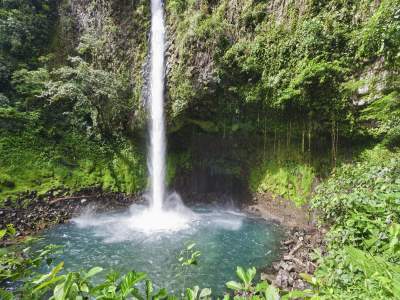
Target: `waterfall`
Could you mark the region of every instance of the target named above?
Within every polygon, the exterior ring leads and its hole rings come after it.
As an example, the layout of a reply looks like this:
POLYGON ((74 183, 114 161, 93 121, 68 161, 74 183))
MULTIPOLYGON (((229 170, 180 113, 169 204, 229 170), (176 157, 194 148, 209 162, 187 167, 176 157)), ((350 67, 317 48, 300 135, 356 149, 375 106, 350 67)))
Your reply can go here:
POLYGON ((148 152, 149 160, 150 188, 150 207, 144 209, 139 205, 133 205, 131 208, 131 215, 129 219, 129 228, 146 233, 151 233, 163 231, 178 231, 189 227, 191 222, 197 218, 195 214, 189 209, 185 207, 179 195, 175 192, 167 196, 165 183, 166 167, 166 137, 164 105, 165 63, 165 31, 164 10, 162 0, 151 0, 151 35, 150 56, 151 60, 150 81, 150 98, 148 102, 149 118, 149 132, 150 140, 148 152))
POLYGON ((150 161, 150 168, 149 172, 151 177, 151 209, 155 211, 161 211, 165 197, 166 149, 165 124, 164 107, 164 89, 165 67, 165 27, 164 14, 162 0, 151 0, 151 11, 152 15, 151 24, 151 48, 150 52, 151 56, 150 87, 150 99, 149 103, 150 119, 150 147, 149 151, 150 161))

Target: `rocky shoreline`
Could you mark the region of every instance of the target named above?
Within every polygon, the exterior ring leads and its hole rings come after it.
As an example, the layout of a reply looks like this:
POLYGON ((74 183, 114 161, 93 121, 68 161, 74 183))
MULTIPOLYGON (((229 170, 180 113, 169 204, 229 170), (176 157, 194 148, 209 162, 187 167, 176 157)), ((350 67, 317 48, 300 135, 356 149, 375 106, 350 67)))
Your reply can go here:
POLYGON ((298 290, 302 290, 310 288, 309 283, 304 279, 304 275, 313 275, 317 267, 317 261, 315 255, 315 250, 324 255, 325 251, 324 232, 316 229, 309 229, 291 228, 289 231, 288 238, 281 242, 282 255, 280 260, 273 263, 272 266, 264 270, 261 275, 261 279, 266 280, 283 290, 287 291, 298 290))
POLYGON ((303 274, 312 275, 317 267, 317 262, 314 254, 317 250, 322 256, 326 253, 324 238, 327 230, 316 228, 315 214, 310 212, 308 206, 300 207, 296 207, 293 202, 279 197, 275 197, 268 193, 256 194, 253 197, 253 203, 245 210, 269 220, 273 220, 286 228, 286 239, 281 242, 281 251, 280 259, 267 268, 262 270, 261 279, 266 280, 284 291, 303 290, 311 287, 303 278, 303 274))
POLYGON ((98 212, 127 208, 135 202, 141 201, 142 197, 137 195, 131 196, 121 193, 117 193, 105 192, 98 188, 88 188, 72 194, 67 190, 52 190, 43 195, 39 195, 35 192, 24 193, 15 201, 5 200, 0 210, 0 228, 5 228, 9 224, 13 224, 16 230, 16 238, 11 241, 4 239, 0 241, 0 245, 6 245, 17 242, 27 236, 32 235, 57 224, 67 223, 73 217, 77 215, 86 209, 90 208, 98 212))

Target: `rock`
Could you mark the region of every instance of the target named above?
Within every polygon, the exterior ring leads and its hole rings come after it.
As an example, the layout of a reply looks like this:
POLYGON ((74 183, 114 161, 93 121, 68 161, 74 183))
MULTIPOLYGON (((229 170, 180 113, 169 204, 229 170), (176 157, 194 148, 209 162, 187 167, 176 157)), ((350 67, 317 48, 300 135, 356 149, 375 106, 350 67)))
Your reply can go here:
POLYGON ((284 246, 285 244, 286 246, 294 243, 294 240, 292 239, 288 240, 287 240, 283 242, 284 246))
POLYGON ((288 277, 288 286, 293 286, 294 280, 294 279, 290 274, 288 277))
POLYGON ((288 284, 289 278, 289 272, 286 271, 282 269, 280 269, 276 277, 275 282, 275 283, 278 287, 286 289, 290 285, 288 284))
POLYGON ((279 271, 281 264, 281 262, 273 262, 272 266, 275 271, 279 271))
POLYGON ((81 203, 82 204, 83 204, 87 202, 87 200, 88 199, 84 198, 80 201, 81 203))
POLYGON ((300 279, 296 279, 298 280, 295 280, 293 284, 293 288, 299 290, 303 290, 307 288, 307 287, 304 281, 300 279))
POLYGON ((313 274, 315 271, 316 267, 312 262, 308 261, 306 264, 306 272, 309 274, 313 274))
POLYGON ((288 263, 284 265, 286 265, 286 266, 285 270, 289 272, 291 272, 295 270, 295 265, 292 263, 288 263))
POLYGON ((276 277, 272 274, 265 273, 261 273, 261 277, 260 277, 262 281, 268 281, 270 283, 274 282, 275 278, 276 277))

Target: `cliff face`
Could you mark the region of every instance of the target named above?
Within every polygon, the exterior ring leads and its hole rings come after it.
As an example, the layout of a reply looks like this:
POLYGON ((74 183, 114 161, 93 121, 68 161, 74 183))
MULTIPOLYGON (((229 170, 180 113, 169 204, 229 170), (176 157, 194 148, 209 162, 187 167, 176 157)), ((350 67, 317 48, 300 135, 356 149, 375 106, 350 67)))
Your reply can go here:
MULTIPOLYGON (((394 26, 395 18, 396 1, 360 1, 344 3, 340 1, 235 1, 171 1, 166 2, 169 29, 168 58, 168 89, 170 113, 172 117, 187 116, 191 118, 212 119, 223 119, 224 111, 229 116, 236 114, 239 119, 257 119, 253 112, 250 116, 248 111, 271 111, 276 116, 283 113, 285 118, 300 119, 309 115, 313 117, 320 116, 316 123, 322 123, 321 131, 329 131, 333 117, 344 105, 346 110, 351 110, 351 104, 337 99, 343 96, 349 100, 349 95, 344 95, 340 85, 358 77, 378 60, 387 58, 391 54, 379 51, 379 36, 383 37, 378 27, 387 25, 394 26), (324 108, 320 108, 316 102, 323 102, 324 108), (378 36, 373 38, 372 31, 378 36)), ((344 128, 342 134, 348 135, 353 128, 344 128)), ((386 64, 385 68, 390 69, 393 65, 386 64)), ((357 97, 357 92, 350 96, 357 97)))
POLYGON ((145 120, 142 94, 145 92, 144 85, 146 78, 145 74, 148 50, 148 40, 150 21, 149 1, 141 0, 129 1, 125 0, 115 1, 67 0, 62 0, 59 5, 58 10, 59 16, 56 35, 54 35, 53 50, 56 54, 58 65, 65 64, 68 56, 81 56, 95 68, 100 70, 104 70, 115 76, 126 79, 132 92, 126 100, 132 108, 135 115, 127 126, 134 128, 143 127, 145 120))
MULTIPOLYGON (((171 152, 176 157, 172 161, 181 162, 182 157, 191 157, 190 167, 177 164, 175 174, 197 169, 197 174, 217 174, 246 178, 260 161, 275 161, 285 168, 293 162, 308 165, 318 172, 343 158, 355 139, 382 138, 396 120, 376 113, 373 102, 387 109, 398 103, 399 54, 398 0, 354 1, 328 0, 324 1, 304 0, 300 1, 284 0, 259 1, 255 0, 166 0, 165 5, 168 31, 167 48, 167 89, 166 93, 171 152), (214 149, 210 151, 198 151, 198 149, 214 149)), ((129 103, 136 115, 130 119, 130 128, 143 130, 146 123, 143 103, 146 99, 146 66, 150 15, 149 1, 112 1, 70 0, 60 3, 58 42, 55 47, 61 58, 72 53, 81 55, 95 67, 128 78, 133 94, 129 103)), ((389 143, 395 143, 398 136, 395 129, 389 143)))
MULTIPOLYGON (((283 0, 263 1, 247 0, 241 1, 235 0, 195 1, 169 0, 165 3, 168 27, 167 54, 167 100, 170 128, 176 130, 190 124, 222 133, 249 129, 254 133, 261 132, 260 113, 276 121, 276 126, 270 122, 270 131, 282 131, 280 118, 290 119, 301 134, 307 122, 307 130, 330 135, 332 122, 338 123, 341 135, 348 137, 360 128, 354 122, 357 99, 366 98, 355 85, 376 84, 377 78, 370 72, 378 62, 382 62, 378 73, 397 74, 398 65, 396 53, 398 29, 396 29, 396 0, 343 2, 338 0, 322 1, 303 0, 299 1, 283 0), (211 129, 199 121, 213 122, 211 129), (365 80, 367 72, 374 80, 365 80), (341 113, 348 114, 347 118, 342 118, 341 113)), ((56 36, 55 51, 64 57, 73 53, 80 43, 86 45, 78 51, 85 52, 85 48, 92 47, 90 58, 96 67, 123 74, 129 78, 135 96, 134 109, 142 110, 140 100, 146 99, 146 65, 150 16, 148 0, 114 1, 64 0, 59 6, 58 32, 56 36)), ((390 89, 391 85, 386 82, 385 86, 390 89)))

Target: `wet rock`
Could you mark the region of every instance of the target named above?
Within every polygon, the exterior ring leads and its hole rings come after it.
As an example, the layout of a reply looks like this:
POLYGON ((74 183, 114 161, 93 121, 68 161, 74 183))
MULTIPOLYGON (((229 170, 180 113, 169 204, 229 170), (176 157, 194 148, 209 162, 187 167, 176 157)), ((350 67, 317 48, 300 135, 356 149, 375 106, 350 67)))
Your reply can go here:
POLYGON ((292 289, 304 290, 310 286, 300 278, 300 273, 304 273, 313 274, 318 266, 312 260, 312 254, 315 249, 319 249, 323 254, 325 247, 323 237, 323 233, 314 228, 307 228, 306 230, 302 228, 292 228, 288 234, 291 237, 281 243, 283 252, 281 261, 273 263, 271 270, 276 272, 276 277, 274 281, 274 284, 284 290, 294 290, 292 289))
POLYGON ((275 271, 279 271, 279 270, 281 267, 281 262, 273 262, 272 266, 275 271))
POLYGON ((307 289, 305 288, 309 288, 308 287, 304 281, 300 279, 298 279, 294 281, 293 285, 293 289, 302 290, 307 289))
POLYGON ((61 198, 70 194, 66 189, 48 191, 45 195, 37 195, 37 191, 31 192, 26 192, 19 194, 19 198, 14 202, 7 198, 3 203, 8 205, 6 209, 0 211, 0 228, 4 228, 8 224, 13 223, 20 235, 25 235, 34 233, 54 224, 65 223, 73 216, 79 214, 83 208, 89 205, 99 205, 93 210, 98 212, 107 211, 116 208, 125 208, 141 197, 127 197, 121 193, 105 193, 99 189, 93 188, 89 189, 85 189, 71 196, 72 197, 82 197, 82 199, 69 199, 62 200, 52 203, 55 198, 61 198))
POLYGON ((276 286, 280 288, 287 289, 289 286, 289 280, 290 274, 286 270, 280 269, 276 277, 275 282, 276 286))

